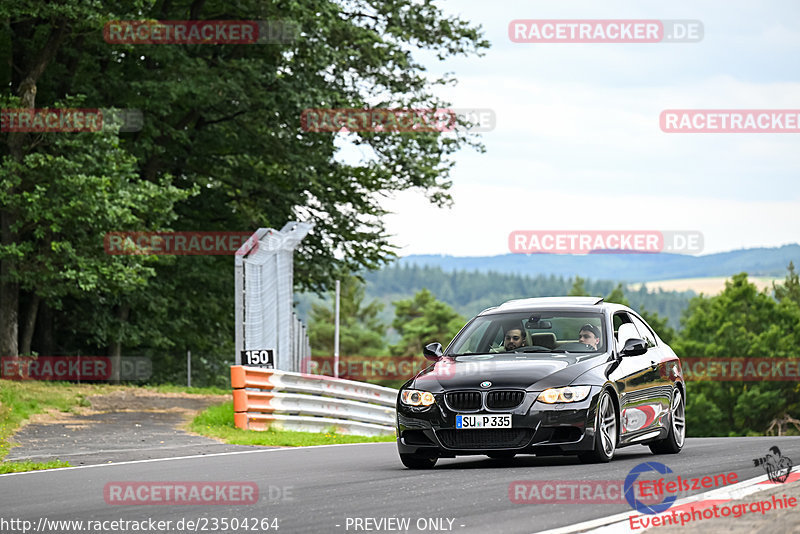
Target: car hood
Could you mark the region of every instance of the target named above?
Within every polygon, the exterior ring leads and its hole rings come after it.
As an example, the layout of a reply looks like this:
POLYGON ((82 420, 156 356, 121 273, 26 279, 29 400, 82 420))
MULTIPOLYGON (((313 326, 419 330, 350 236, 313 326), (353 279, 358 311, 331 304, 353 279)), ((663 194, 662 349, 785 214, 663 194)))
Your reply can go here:
POLYGON ((529 354, 521 355, 500 354, 492 355, 460 356, 455 359, 444 358, 419 373, 408 387, 430 391, 435 393, 448 390, 481 388, 480 384, 485 381, 492 382, 491 388, 506 387, 540 391, 549 387, 556 387, 568 385, 577 377, 593 367, 605 363, 608 356, 601 354, 529 354))

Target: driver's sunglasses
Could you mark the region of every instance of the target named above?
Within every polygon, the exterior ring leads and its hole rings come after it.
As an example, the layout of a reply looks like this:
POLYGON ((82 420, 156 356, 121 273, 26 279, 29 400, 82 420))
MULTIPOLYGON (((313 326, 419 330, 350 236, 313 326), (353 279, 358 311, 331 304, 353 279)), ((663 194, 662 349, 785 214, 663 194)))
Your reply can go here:
POLYGON ((585 333, 587 334, 579 334, 579 339, 588 338, 592 337, 592 334, 585 333))

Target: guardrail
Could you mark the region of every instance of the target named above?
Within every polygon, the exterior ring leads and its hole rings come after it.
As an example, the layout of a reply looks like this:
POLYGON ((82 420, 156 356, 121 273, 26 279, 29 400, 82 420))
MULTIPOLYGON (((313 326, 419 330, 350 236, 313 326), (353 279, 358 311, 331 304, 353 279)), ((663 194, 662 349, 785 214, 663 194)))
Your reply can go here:
POLYGON ((398 391, 390 388, 359 382, 328 377, 245 366, 231 366, 231 375, 234 403, 234 418, 236 427, 248 430, 266 430, 270 429, 315 432, 322 432, 331 429, 340 434, 352 434, 372 436, 391 435, 395 433, 395 405, 398 391))

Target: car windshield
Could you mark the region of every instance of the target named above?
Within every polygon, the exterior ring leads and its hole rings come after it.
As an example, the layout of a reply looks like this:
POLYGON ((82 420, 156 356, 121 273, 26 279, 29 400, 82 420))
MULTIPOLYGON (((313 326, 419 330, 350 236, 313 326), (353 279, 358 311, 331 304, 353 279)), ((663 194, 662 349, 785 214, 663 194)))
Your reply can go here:
POLYGON ((460 332, 446 354, 452 356, 475 354, 510 353, 584 353, 601 352, 606 350, 606 333, 602 313, 538 310, 534 311, 494 314, 478 317, 460 332))

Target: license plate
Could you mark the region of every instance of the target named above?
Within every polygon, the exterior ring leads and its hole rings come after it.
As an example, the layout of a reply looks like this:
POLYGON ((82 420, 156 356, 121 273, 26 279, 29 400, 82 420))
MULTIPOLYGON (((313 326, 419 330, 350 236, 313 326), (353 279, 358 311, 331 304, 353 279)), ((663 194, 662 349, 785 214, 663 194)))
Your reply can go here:
POLYGON ((512 428, 512 418, 511 414, 501 414, 497 415, 456 415, 456 429, 474 429, 497 428, 512 428))

